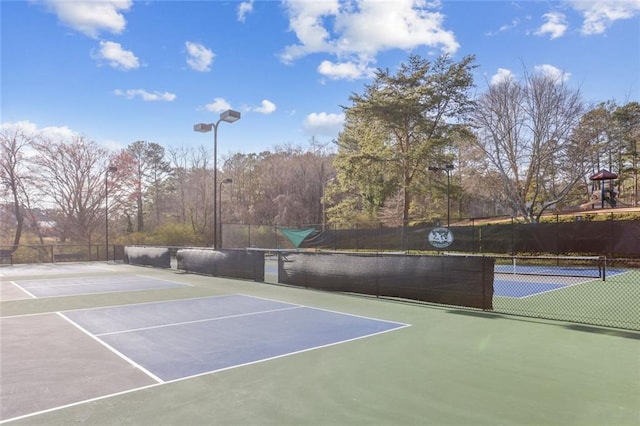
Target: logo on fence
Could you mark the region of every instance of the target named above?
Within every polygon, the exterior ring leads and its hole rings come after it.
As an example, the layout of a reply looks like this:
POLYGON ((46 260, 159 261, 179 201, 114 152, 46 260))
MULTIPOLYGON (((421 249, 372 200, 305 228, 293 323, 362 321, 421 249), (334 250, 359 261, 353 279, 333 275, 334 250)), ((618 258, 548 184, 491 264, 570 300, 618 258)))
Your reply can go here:
POLYGON ((440 249, 445 248, 449 246, 453 243, 454 239, 453 234, 448 228, 443 228, 439 227, 431 230, 428 235, 428 242, 434 247, 440 249))

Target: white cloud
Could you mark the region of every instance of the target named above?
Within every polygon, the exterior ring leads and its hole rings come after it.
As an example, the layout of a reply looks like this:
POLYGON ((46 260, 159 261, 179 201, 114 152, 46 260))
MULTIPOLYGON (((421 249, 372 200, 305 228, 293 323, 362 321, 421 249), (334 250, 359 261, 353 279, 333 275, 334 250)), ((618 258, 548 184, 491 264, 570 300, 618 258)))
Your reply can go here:
POLYGON ((581 33, 585 35, 601 34, 617 20, 629 19, 640 14, 640 0, 598 0, 594 1, 574 0, 569 0, 574 9, 582 13, 584 20, 581 29, 581 33))
POLYGON ((216 98, 210 103, 205 105, 205 109, 211 112, 212 112, 216 113, 225 111, 229 109, 231 109, 231 105, 223 98, 216 98))
POLYGON ((90 37, 97 38, 102 31, 106 31, 114 34, 119 34, 123 32, 126 26, 126 20, 120 11, 128 11, 133 4, 133 0, 107 0, 95 1, 77 0, 71 1, 49 0, 43 0, 49 10, 56 14, 58 18, 63 24, 76 30, 90 37))
POLYGON ((0 123, 0 130, 10 132, 14 132, 18 130, 23 132, 28 135, 34 135, 37 131, 37 124, 33 123, 28 120, 23 120, 15 122, 6 122, 0 123))
POLYGON ((140 97, 144 101, 161 101, 170 102, 176 99, 176 95, 172 93, 166 92, 163 93, 155 91, 153 92, 149 92, 143 89, 129 89, 125 91, 118 89, 117 88, 114 92, 116 95, 125 97, 128 99, 132 99, 136 97, 140 97))
MULTIPOLYGON (((47 141, 57 141, 61 142, 70 141, 84 136, 81 133, 74 131, 67 126, 48 126, 41 128, 35 123, 28 120, 0 123, 0 130, 10 132, 21 131, 27 137, 41 138, 47 141)), ((126 147, 125 143, 119 142, 112 140, 105 140, 100 142, 100 145, 112 151, 118 151, 126 147)), ((27 155, 35 155, 35 151, 27 151, 26 152, 27 155)))
POLYGON ((276 105, 272 102, 268 100, 264 99, 266 100, 263 100, 260 107, 253 108, 253 111, 261 113, 266 115, 269 114, 273 113, 276 109, 276 105))
POLYGON ((75 132, 66 126, 49 126, 43 128, 39 131, 40 135, 46 138, 53 139, 61 140, 65 140, 73 138, 80 135, 76 132, 75 132))
MULTIPOLYGON (((326 53, 336 56, 340 65, 350 63, 358 63, 364 70, 368 63, 374 62, 377 54, 382 51, 393 49, 409 50, 422 46, 438 49, 447 53, 454 53, 460 48, 453 32, 443 29, 444 15, 434 10, 440 7, 440 3, 421 0, 370 1, 358 0, 335 0, 319 1, 287 0, 283 2, 289 18, 289 28, 297 35, 298 43, 285 47, 280 57, 283 62, 290 63, 303 56, 314 53, 326 53)), ((330 66, 330 62, 320 66, 336 79, 342 74, 347 78, 352 78, 353 74, 330 66)))
POLYGON ((310 113, 305 119, 303 125, 306 132, 311 135, 323 135, 332 137, 336 137, 342 128, 345 119, 344 114, 337 114, 321 112, 322 113, 310 113))
POLYGON ((496 85, 501 83, 505 81, 512 80, 514 79, 514 75, 512 71, 508 69, 500 68, 498 68, 497 72, 491 77, 490 84, 492 85, 496 85))
POLYGON ((62 140, 78 136, 78 134, 66 126, 48 126, 40 129, 37 124, 27 120, 23 120, 15 122, 4 122, 0 124, 0 130, 10 132, 21 131, 28 137, 34 137, 38 136, 49 139, 62 140))
POLYGON ((491 31, 486 33, 487 36, 494 36, 502 32, 505 32, 517 27, 520 23, 520 21, 518 18, 514 18, 509 24, 505 24, 499 27, 500 28, 496 31, 491 31))
POLYGON ((550 12, 543 15, 543 17, 547 21, 543 25, 538 28, 534 34, 540 36, 549 35, 551 40, 563 36, 566 31, 568 27, 566 22, 566 18, 564 14, 559 12, 550 12))
POLYGON ((100 41, 100 48, 98 53, 94 55, 94 59, 107 61, 110 66, 117 69, 126 70, 134 69, 140 66, 138 58, 130 51, 124 50, 119 43, 108 41, 100 41))
POLYGON ((193 69, 197 71, 203 72, 211 70, 211 65, 215 56, 215 55, 212 51, 201 44, 188 41, 185 44, 187 51, 187 64, 193 69))
POLYGON ((352 13, 341 13, 336 18, 336 30, 343 35, 338 39, 336 44, 340 52, 374 55, 382 50, 399 48, 408 50, 421 46, 426 46, 437 48, 446 53, 455 53, 460 46, 457 42, 453 33, 443 29, 444 15, 438 12, 431 12, 426 9, 424 1, 414 0, 396 0, 394 1, 361 1, 359 5, 359 11, 352 13))
POLYGON ((563 71, 552 65, 547 64, 537 65, 533 69, 537 73, 545 75, 549 77, 558 83, 567 81, 570 78, 571 74, 563 71))
POLYGON ((295 32, 300 44, 287 46, 280 58, 286 63, 292 62, 296 59, 310 53, 321 52, 328 52, 334 50, 329 40, 330 34, 323 26, 323 17, 334 16, 338 14, 339 10, 339 0, 317 1, 308 1, 284 0, 283 4, 289 16, 289 29, 295 32))
POLYGON ((325 59, 318 67, 318 71, 319 73, 332 79, 347 79, 352 80, 360 78, 370 77, 374 74, 374 69, 366 66, 366 64, 359 64, 351 62, 334 63, 325 59))
POLYGON ((252 12, 253 10, 253 0, 242 2, 241 2, 238 7, 237 12, 237 20, 241 22, 245 22, 246 16, 248 14, 252 12))

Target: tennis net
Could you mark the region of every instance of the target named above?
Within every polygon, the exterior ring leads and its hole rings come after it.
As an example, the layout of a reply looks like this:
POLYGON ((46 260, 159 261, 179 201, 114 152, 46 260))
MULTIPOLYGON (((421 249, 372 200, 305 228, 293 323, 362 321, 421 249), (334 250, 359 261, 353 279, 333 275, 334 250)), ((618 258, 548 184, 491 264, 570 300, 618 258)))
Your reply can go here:
POLYGON ((602 256, 549 256, 517 255, 485 254, 481 255, 473 254, 453 253, 449 252, 444 254, 448 256, 475 256, 490 257, 495 259, 495 274, 502 274, 532 275, 541 276, 559 276, 593 278, 606 279, 606 257, 602 256))

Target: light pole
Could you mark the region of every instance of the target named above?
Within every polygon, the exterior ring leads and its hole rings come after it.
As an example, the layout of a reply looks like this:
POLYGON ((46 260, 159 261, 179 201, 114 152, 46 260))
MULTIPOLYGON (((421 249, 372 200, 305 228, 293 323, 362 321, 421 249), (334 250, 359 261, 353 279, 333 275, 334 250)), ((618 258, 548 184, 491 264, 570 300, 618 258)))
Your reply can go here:
POLYGON ((454 168, 454 164, 447 164, 442 167, 431 167, 433 166, 428 167, 428 171, 445 171, 447 174, 447 228, 450 224, 450 173, 454 168))
POLYGON ((106 261, 110 260, 108 254, 109 250, 109 220, 108 215, 109 211, 108 202, 108 176, 109 172, 114 173, 118 170, 116 166, 109 166, 105 172, 105 235, 106 261))
POLYGON ((213 247, 217 249, 217 172, 217 131, 219 123, 223 121, 229 123, 233 123, 241 118, 241 113, 233 110, 226 110, 220 114, 220 117, 216 123, 200 123, 194 125, 194 131, 205 133, 214 130, 214 180, 213 184, 214 189, 213 200, 214 204, 213 209, 213 247))
POLYGON ((220 219, 219 224, 219 247, 221 250, 222 246, 222 239, 223 241, 222 234, 222 185, 225 184, 230 184, 234 181, 230 178, 226 178, 221 181, 221 182, 219 186, 218 197, 219 195, 219 215, 220 219))

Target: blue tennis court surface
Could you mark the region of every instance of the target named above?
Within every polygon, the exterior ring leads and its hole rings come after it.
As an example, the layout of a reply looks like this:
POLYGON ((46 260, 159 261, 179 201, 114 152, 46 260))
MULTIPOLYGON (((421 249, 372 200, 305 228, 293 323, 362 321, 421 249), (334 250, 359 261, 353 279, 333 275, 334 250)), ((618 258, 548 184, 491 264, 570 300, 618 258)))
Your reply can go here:
MULTIPOLYGON (((544 270, 540 270, 539 267, 533 267, 529 270, 523 271, 521 268, 521 273, 512 273, 512 267, 504 265, 496 265, 495 270, 496 274, 494 278, 494 296, 498 296, 516 298, 522 298, 561 289, 594 281, 602 280, 600 278, 589 275, 585 272, 583 277, 576 273, 573 275, 562 275, 557 273, 558 269, 553 269, 556 273, 552 275, 549 274, 545 275, 544 270)), ((626 272, 622 269, 609 269, 606 275, 610 277, 626 272)), ((551 267, 547 270, 551 272, 551 267)))
POLYGON ((242 295, 226 295, 166 302, 161 302, 65 312, 63 316, 80 328, 139 366, 161 383, 212 372, 361 338, 402 328, 408 324, 385 321, 242 295))
POLYGON ((495 272, 502 273, 513 273, 517 274, 559 276, 582 277, 587 277, 596 278, 600 277, 600 273, 597 268, 585 268, 573 267, 553 266, 531 265, 519 265, 515 266, 509 265, 495 265, 495 272))
POLYGON ((49 297, 118 292, 183 287, 187 285, 171 281, 161 280, 143 276, 135 275, 129 276, 103 277, 82 277, 27 280, 13 281, 12 284, 16 286, 26 293, 35 298, 40 297, 49 297))
POLYGON ((516 298, 520 298, 542 293, 567 287, 569 286, 565 284, 553 283, 522 281, 507 279, 502 279, 496 278, 494 281, 494 296, 500 296, 516 298))

